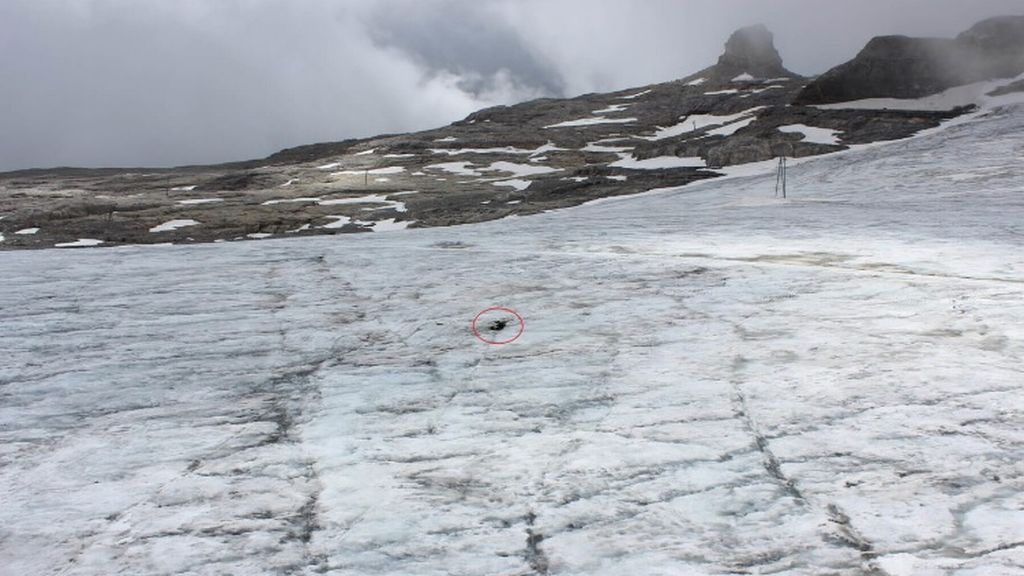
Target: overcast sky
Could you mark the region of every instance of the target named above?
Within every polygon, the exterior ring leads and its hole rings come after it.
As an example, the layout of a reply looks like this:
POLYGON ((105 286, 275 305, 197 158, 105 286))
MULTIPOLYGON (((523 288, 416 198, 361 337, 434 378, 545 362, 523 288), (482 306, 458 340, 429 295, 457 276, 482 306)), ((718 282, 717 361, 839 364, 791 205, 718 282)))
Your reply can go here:
POLYGON ((953 36, 980 19, 997 14, 1024 14, 1024 0, 229 0, 0 0, 0 170, 56 166, 163 166, 256 158, 293 145, 442 126, 482 107, 543 96, 567 96, 632 87, 682 77, 713 63, 732 30, 758 22, 770 26, 788 68, 803 74, 817 74, 854 56, 870 37, 881 34, 953 36))

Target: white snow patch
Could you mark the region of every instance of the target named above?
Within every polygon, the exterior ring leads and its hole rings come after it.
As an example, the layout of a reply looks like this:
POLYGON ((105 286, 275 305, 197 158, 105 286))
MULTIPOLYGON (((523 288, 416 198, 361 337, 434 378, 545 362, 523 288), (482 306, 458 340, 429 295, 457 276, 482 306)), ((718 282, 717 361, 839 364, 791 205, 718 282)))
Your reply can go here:
POLYGON ((198 187, 195 185, 191 185, 189 186, 185 186, 175 187, 171 188, 171 191, 193 191, 198 187))
POLYGON ((603 109, 591 111, 593 115, 602 115, 615 113, 622 112, 628 109, 632 104, 613 104, 603 109))
POLYGON ((399 212, 407 212, 405 203, 396 201, 389 200, 386 195, 377 194, 359 197, 327 200, 318 202, 319 205, 324 206, 349 205, 358 204, 383 204, 387 206, 379 209, 393 208, 399 212))
POLYGON ((702 77, 689 82, 685 85, 690 86, 698 86, 702 85, 707 82, 707 79, 702 77))
POLYGON ((429 152, 436 154, 442 154, 450 156, 454 156, 466 154, 532 154, 536 150, 529 150, 508 146, 510 147, 490 148, 483 149, 477 148, 451 149, 430 149, 429 152))
POLYGON ((494 186, 503 187, 509 187, 513 188, 517 191, 524 191, 531 185, 532 181, 521 179, 512 179, 508 180, 500 181, 492 183, 494 186))
POLYGON ((784 88, 784 86, 775 85, 771 86, 767 86, 762 88, 752 89, 747 90, 745 94, 741 97, 745 98, 749 98, 750 96, 758 94, 771 90, 784 88))
POLYGON ((291 179, 280 186, 282 187, 289 187, 294 184, 297 180, 295 179, 291 179))
POLYGON ((399 167, 387 167, 365 170, 346 170, 332 173, 331 176, 359 175, 363 175, 367 174, 372 175, 391 175, 403 173, 407 170, 403 167, 399 167))
POLYGON ((33 235, 37 234, 41 229, 37 227, 35 228, 28 228, 16 231, 14 235, 33 235))
POLYGON ((732 136, 735 132, 748 126, 757 119, 753 117, 750 117, 707 132, 707 136, 732 136))
POLYGON ((274 235, 270 233, 250 233, 245 236, 250 239, 264 239, 269 238, 274 235))
POLYGON ((101 240, 84 238, 83 239, 79 239, 73 242, 55 244, 54 246, 58 248, 66 248, 89 247, 97 246, 105 243, 101 240))
POLYGON ((539 157, 544 154, 551 152, 560 151, 564 151, 565 149, 557 146, 552 142, 549 141, 547 144, 541 146, 534 150, 530 154, 531 158, 535 159, 532 161, 543 161, 539 157))
POLYGON ((397 221, 393 218, 391 219, 381 220, 372 222, 372 228, 374 232, 389 232, 393 231, 404 230, 408 228, 412 221, 397 221))
MULTIPOLYGON (((474 169, 470 168, 474 164, 471 162, 449 162, 430 165, 424 167, 425 170, 439 170, 462 176, 482 176, 482 174, 474 169)), ((438 180, 443 181, 443 179, 438 180)))
POLYGON ((317 167, 320 170, 332 170, 340 166, 342 164, 339 162, 335 162, 333 163, 325 164, 317 167))
POLYGON ((277 199, 269 200, 262 203, 261 205, 266 206, 291 203, 309 203, 318 202, 322 199, 319 197, 299 197, 301 198, 277 199))
POLYGON ((627 124, 637 122, 637 118, 612 119, 604 117, 593 117, 569 121, 546 126, 543 128, 548 129, 578 127, 607 124, 627 124))
POLYGON ((748 73, 744 73, 737 76, 730 81, 733 82, 750 82, 755 80, 755 77, 748 73))
POLYGON ((213 203, 223 202, 225 200, 221 198, 205 198, 201 199, 189 199, 177 201, 177 204, 182 205, 199 205, 213 203))
POLYGON ((622 154, 622 159, 607 165, 613 168, 625 168, 629 170, 660 170, 668 168, 704 168, 709 165, 701 158, 682 157, 674 156, 659 156, 656 158, 649 158, 645 160, 638 160, 631 155, 622 154))
POLYGON ((354 154, 354 156, 364 156, 371 155, 375 154, 376 150, 376 148, 372 149, 370 149, 365 151, 359 152, 354 154))
POLYGON ((454 137, 444 137, 446 138, 442 138, 434 140, 435 143, 445 143, 454 142, 458 141, 458 138, 454 137))
POLYGON ((709 127, 729 125, 739 120, 753 115, 765 107, 759 106, 729 115, 696 114, 685 117, 680 123, 673 126, 659 129, 653 136, 641 137, 646 140, 653 141, 661 140, 700 130, 709 127))
POLYGON ((618 161, 608 165, 612 167, 637 170, 649 170, 679 168, 701 168, 706 167, 706 163, 702 158, 696 157, 685 157, 665 156, 647 159, 643 160, 639 160, 630 155, 622 154, 622 158, 618 161))
POLYGON ((350 217, 341 215, 331 215, 325 217, 335 221, 330 223, 320 227, 320 228, 325 229, 338 229, 342 228, 351 222, 352 220, 350 217))
POLYGON ((624 182, 628 180, 628 177, 624 175, 611 175, 606 177, 610 180, 624 182))
POLYGON ((709 92, 706 92, 705 95, 720 95, 735 94, 739 93, 739 89, 726 89, 722 90, 709 92))
POLYGON ((387 154, 382 157, 392 159, 398 159, 411 158, 417 156, 416 154, 408 153, 390 153, 392 154, 387 154))
POLYGON ((843 132, 830 129, 809 126, 802 124, 793 124, 795 125, 779 126, 778 131, 785 133, 795 133, 804 135, 804 142, 832 145, 840 145, 839 135, 843 132))
POLYGON ((510 173, 515 177, 531 176, 543 174, 547 174, 559 172, 559 169, 541 166, 514 163, 505 161, 493 162, 489 167, 483 168, 480 170, 487 172, 497 171, 510 173))
POLYGON ((634 149, 636 147, 630 146, 607 146, 596 143, 589 144, 580 150, 585 152, 606 153, 620 153, 629 151, 634 149))
POLYGON ((182 228, 200 225, 200 222, 190 219, 176 219, 164 223, 149 229, 149 233, 159 233, 173 231, 182 228))

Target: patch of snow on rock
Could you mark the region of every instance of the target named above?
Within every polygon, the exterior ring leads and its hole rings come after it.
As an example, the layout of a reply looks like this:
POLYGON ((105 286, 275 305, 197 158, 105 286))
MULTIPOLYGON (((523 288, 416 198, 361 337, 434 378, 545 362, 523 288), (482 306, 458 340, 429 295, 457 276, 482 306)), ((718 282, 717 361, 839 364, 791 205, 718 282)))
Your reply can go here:
POLYGON ((823 128, 809 126, 802 124, 793 124, 795 125, 781 126, 777 129, 784 133, 793 133, 802 134, 805 142, 830 145, 840 145, 839 135, 841 131, 823 128))
POLYGON ((510 187, 518 191, 524 191, 531 185, 532 181, 521 179, 511 179, 492 183, 494 186, 503 187, 510 187))
POLYGON ((685 157, 665 156, 641 160, 639 160, 632 156, 624 154, 620 160, 609 165, 611 167, 638 170, 650 170, 680 168, 701 168, 706 167, 706 163, 702 158, 696 157, 685 157))
POLYGON ((149 229, 149 233, 159 233, 172 231, 187 227, 195 226, 201 224, 198 221, 190 219, 176 219, 164 223, 149 229))
POLYGON ((100 245, 104 243, 103 240, 83 238, 84 239, 79 239, 73 242, 55 244, 54 246, 58 248, 68 248, 91 247, 100 245))
POLYGON ((563 122, 543 127, 546 129, 581 127, 606 124, 627 124, 637 122, 637 118, 612 119, 604 117, 593 117, 563 122))

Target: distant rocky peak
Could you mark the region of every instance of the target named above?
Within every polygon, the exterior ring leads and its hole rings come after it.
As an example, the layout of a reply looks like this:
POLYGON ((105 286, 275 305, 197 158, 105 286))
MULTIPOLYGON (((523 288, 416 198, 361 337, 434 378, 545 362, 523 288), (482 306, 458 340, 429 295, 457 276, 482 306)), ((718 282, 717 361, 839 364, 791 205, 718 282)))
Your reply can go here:
POLYGON ((791 77, 797 76, 784 68, 782 59, 774 44, 773 34, 763 25, 756 25, 740 29, 733 33, 725 45, 725 52, 720 58, 716 67, 716 71, 720 77, 733 77, 745 74, 758 78, 791 77))
POLYGON ((984 50, 1006 53, 1020 54, 1024 48, 1024 16, 1002 16, 988 19, 978 23, 957 37, 957 41, 984 50))

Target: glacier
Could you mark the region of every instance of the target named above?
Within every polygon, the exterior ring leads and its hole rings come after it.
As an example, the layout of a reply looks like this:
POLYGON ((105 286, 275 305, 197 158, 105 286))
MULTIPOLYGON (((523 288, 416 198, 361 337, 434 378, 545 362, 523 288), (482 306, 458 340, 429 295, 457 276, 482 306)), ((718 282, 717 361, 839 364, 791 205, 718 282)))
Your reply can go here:
POLYGON ((7 574, 204 574, 472 575, 771 574, 1006 575, 1024 573, 1024 153, 1024 109, 1011 105, 915 138, 791 164, 789 199, 773 199, 775 173, 739 176, 533 216, 458 227, 238 243, 0 252, 0 572, 7 574), (513 308, 525 319, 523 336, 508 346, 489 346, 474 337, 470 323, 482 309, 513 308))

